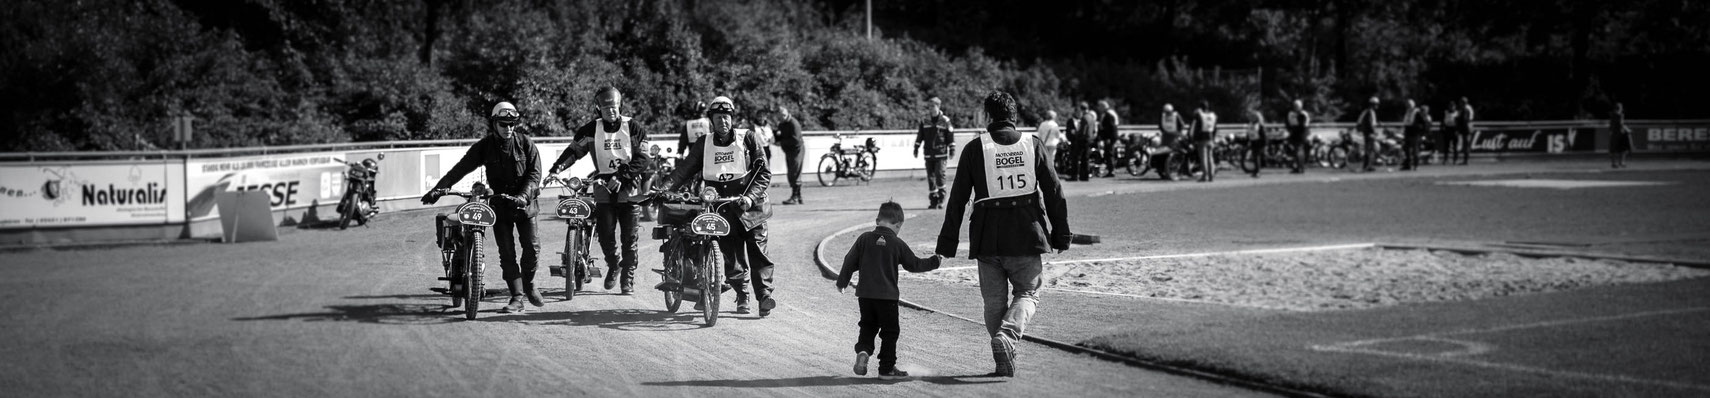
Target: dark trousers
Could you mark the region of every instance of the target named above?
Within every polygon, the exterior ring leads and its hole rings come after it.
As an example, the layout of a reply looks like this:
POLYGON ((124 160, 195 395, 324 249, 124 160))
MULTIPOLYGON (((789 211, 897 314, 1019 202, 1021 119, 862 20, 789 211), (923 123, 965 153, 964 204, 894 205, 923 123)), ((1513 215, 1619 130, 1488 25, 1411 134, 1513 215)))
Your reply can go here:
POLYGON ((633 203, 601 203, 596 205, 594 212, 597 238, 605 257, 608 269, 615 272, 621 269, 624 280, 632 282, 637 265, 638 235, 639 230, 637 206, 633 203), (617 252, 617 240, 620 236, 622 241, 621 256, 617 252), (614 230, 621 227, 621 233, 614 230))
POLYGON ((877 353, 880 369, 893 369, 896 363, 896 343, 900 334, 899 311, 898 300, 858 298, 861 317, 859 324, 860 329, 855 348, 857 352, 874 353, 874 336, 879 337, 881 344, 877 353))
POLYGON ((1252 157, 1255 168, 1252 174, 1256 176, 1266 166, 1268 162, 1266 150, 1268 146, 1261 140, 1256 140, 1249 144, 1249 156, 1252 157))
POLYGON ((1369 131, 1361 133, 1362 137, 1362 170, 1372 170, 1373 159, 1377 156, 1377 146, 1374 132, 1369 131))
MULTIPOLYGON (((496 240, 501 259, 502 277, 508 282, 521 279, 524 284, 532 285, 532 280, 538 265, 537 259, 540 246, 537 235, 537 223, 527 210, 511 208, 506 204, 493 204, 497 219, 493 228, 493 235, 496 240), (516 245, 520 235, 522 251, 520 265, 517 260, 516 245)), ((518 295, 523 292, 511 291, 511 295, 518 295)))
POLYGON ((790 187, 795 188, 800 188, 800 177, 802 169, 803 159, 805 155, 804 147, 798 146, 793 148, 787 147, 782 148, 786 158, 787 180, 790 187))
POLYGON ((925 163, 929 193, 936 195, 942 196, 946 188, 945 178, 947 157, 933 157, 929 156, 925 163))
POLYGON ((1084 138, 1077 138, 1071 137, 1070 154, 1070 175, 1068 180, 1087 180, 1090 172, 1088 164, 1088 148, 1089 142, 1084 138))
POLYGON ((1201 180, 1209 181, 1214 179, 1216 168, 1214 157, 1213 141, 1209 140, 1200 140, 1195 142, 1194 146, 1198 156, 1198 161, 1202 170, 1201 180))
POLYGON ((1307 131, 1303 128, 1290 129, 1288 142, 1292 148, 1294 157, 1294 164, 1292 165, 1292 171, 1297 172, 1303 172, 1306 167, 1309 150, 1309 136, 1307 131))
POLYGON ((1457 128, 1456 154, 1459 158, 1460 163, 1467 163, 1470 159, 1470 151, 1473 144, 1474 137, 1470 128, 1457 128))
POLYGON ((744 231, 742 222, 731 217, 726 217, 728 221, 734 221, 732 234, 717 238, 718 248, 723 255, 727 280, 741 296, 749 293, 748 286, 752 281, 753 293, 758 301, 770 298, 773 291, 773 275, 774 267, 766 252, 768 236, 767 225, 761 225, 744 231))
POLYGON ((1417 168, 1419 164, 1419 157, 1421 141, 1421 137, 1419 133, 1415 131, 1406 132, 1404 136, 1403 160, 1402 165, 1404 168, 1411 169, 1417 168))
POLYGON ((1107 138, 1100 138, 1098 142, 1104 155, 1104 159, 1099 159, 1107 166, 1106 171, 1107 175, 1113 175, 1117 162, 1117 155, 1115 145, 1117 139, 1113 137, 1107 138))

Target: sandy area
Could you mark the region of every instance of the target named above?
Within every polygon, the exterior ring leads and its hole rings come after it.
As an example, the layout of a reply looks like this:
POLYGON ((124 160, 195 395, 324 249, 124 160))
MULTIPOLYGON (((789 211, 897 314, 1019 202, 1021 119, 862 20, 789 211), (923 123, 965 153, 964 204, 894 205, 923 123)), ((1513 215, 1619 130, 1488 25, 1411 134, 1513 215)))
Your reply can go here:
MULTIPOLYGON (((1710 270, 1651 264, 1569 258, 1534 259, 1505 254, 1475 255, 1419 250, 1372 249, 1101 262, 1046 266, 1045 287, 1051 288, 1214 302, 1264 308, 1310 311, 1368 308, 1406 303, 1464 300, 1574 289, 1601 285, 1654 282, 1710 276, 1710 270)), ((954 269, 909 276, 972 284, 978 284, 975 269, 954 269)))

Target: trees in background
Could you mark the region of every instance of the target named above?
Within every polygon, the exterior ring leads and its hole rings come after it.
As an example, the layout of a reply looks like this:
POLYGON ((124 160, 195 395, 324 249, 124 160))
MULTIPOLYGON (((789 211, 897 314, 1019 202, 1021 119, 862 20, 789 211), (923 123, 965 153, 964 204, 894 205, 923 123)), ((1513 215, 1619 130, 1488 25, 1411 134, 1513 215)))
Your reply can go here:
POLYGON ((879 40, 862 38, 860 1, 692 0, 563 1, 543 0, 290 1, 286 0, 106 0, 75 2, 23 0, 0 3, 0 115, 0 151, 127 150, 169 147, 170 117, 183 113, 197 117, 195 148, 479 137, 485 112, 497 101, 514 101, 523 111, 531 134, 558 136, 594 117, 592 95, 599 86, 615 85, 626 93, 626 110, 653 134, 667 134, 693 102, 724 94, 737 100, 745 118, 763 117, 770 106, 785 105, 810 129, 909 129, 921 117, 923 97, 940 96, 956 126, 980 126, 978 98, 994 87, 1015 93, 1029 125, 1047 109, 1067 110, 1074 101, 1111 98, 1127 123, 1150 123, 1164 101, 1182 108, 1207 99, 1220 114, 1235 115, 1250 107, 1279 114, 1294 97, 1333 120, 1370 95, 1436 104, 1461 96, 1472 97, 1485 119, 1556 119, 1600 116, 1612 100, 1626 101, 1633 117, 1703 117, 1710 51, 1710 3, 1675 0, 1637 0, 1623 4, 1550 0, 1532 2, 1328 0, 1173 1, 1153 2, 978 0, 874 1, 879 40))

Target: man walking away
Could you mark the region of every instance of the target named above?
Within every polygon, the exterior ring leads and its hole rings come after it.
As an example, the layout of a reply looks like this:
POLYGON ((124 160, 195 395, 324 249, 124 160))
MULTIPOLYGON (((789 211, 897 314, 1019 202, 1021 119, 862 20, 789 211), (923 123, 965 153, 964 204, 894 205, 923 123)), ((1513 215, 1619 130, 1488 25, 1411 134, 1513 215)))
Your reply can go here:
POLYGON ((1458 151, 1459 161, 1459 165, 1467 165, 1470 159, 1470 152, 1474 142, 1474 127, 1475 113, 1469 101, 1466 97, 1462 97, 1459 102, 1460 106, 1456 120, 1456 132, 1459 137, 1458 141, 1459 145, 1458 151))
POLYGON ((1053 110, 1047 110, 1043 121, 1037 126, 1037 135, 1043 140, 1046 159, 1052 162, 1056 162, 1056 151, 1062 140, 1062 134, 1061 129, 1056 122, 1057 113, 1053 110))
POLYGON ((1013 378, 1015 374, 1016 343, 1023 337, 1026 325, 1036 308, 1041 280, 1042 254, 1052 249, 1067 250, 1072 236, 1067 221, 1067 209, 1057 177, 1044 159, 1040 139, 1027 137, 1016 130, 1016 100, 1007 93, 995 91, 984 97, 983 108, 991 122, 984 133, 965 147, 952 188, 944 223, 939 234, 935 252, 946 257, 954 257, 959 246, 958 238, 965 207, 972 198, 972 213, 969 217, 969 257, 977 260, 985 323, 997 367, 995 375, 1013 378))
POLYGON ((1105 173, 1102 177, 1107 178, 1114 177, 1114 172, 1117 156, 1115 149, 1115 144, 1118 138, 1119 119, 1109 100, 1100 100, 1099 104, 1101 109, 1101 115, 1099 120, 1097 136, 1101 150, 1104 156, 1102 160, 1106 166, 1105 173))
POLYGON ((1161 145, 1168 150, 1162 152, 1154 161, 1161 179, 1168 181, 1176 180, 1169 167, 1171 157, 1177 155, 1177 152, 1181 152, 1180 144, 1184 122, 1171 104, 1164 104, 1159 124, 1161 145))
POLYGON ((1250 173, 1253 178, 1259 178, 1259 174, 1266 164, 1266 155, 1265 151, 1268 144, 1264 117, 1261 112, 1252 108, 1249 112, 1250 123, 1248 129, 1249 134, 1248 145, 1248 156, 1252 157, 1254 166, 1254 170, 1250 173))

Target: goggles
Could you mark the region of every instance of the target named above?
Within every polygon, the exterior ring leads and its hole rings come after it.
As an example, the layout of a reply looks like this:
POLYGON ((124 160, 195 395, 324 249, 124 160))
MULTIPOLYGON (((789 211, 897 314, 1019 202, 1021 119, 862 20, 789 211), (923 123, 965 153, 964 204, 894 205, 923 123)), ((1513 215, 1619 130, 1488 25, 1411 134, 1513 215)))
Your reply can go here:
POLYGON ((737 111, 733 104, 725 102, 715 102, 707 108, 707 114, 718 113, 733 114, 737 111))

